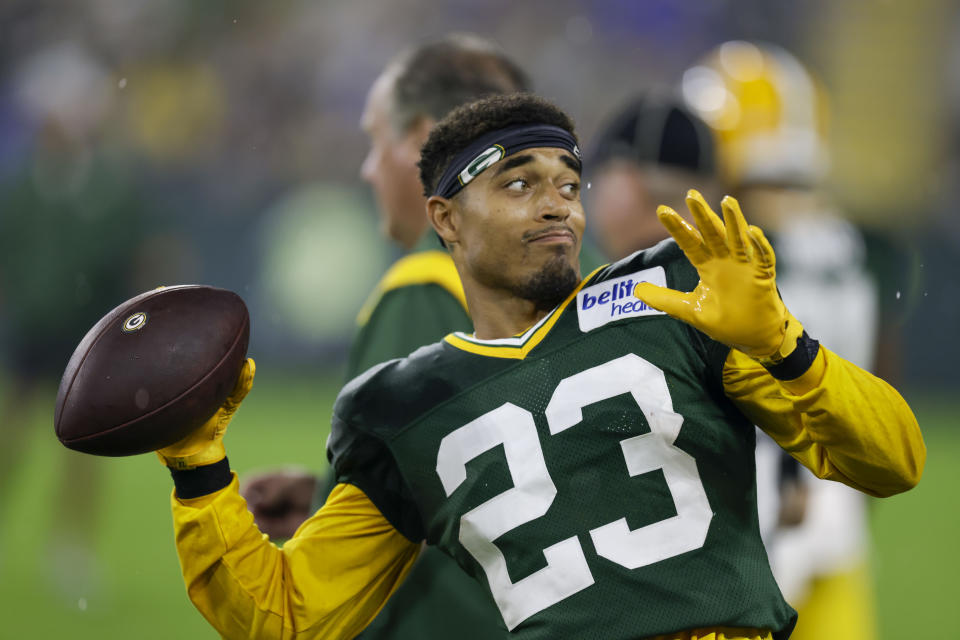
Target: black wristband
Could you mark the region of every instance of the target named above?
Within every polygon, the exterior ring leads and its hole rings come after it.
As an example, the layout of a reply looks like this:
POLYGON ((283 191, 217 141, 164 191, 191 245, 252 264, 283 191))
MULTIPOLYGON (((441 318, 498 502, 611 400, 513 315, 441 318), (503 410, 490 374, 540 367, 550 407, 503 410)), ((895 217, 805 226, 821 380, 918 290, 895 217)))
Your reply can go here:
POLYGON ((804 330, 802 334, 797 340, 797 346, 789 355, 777 364, 764 367, 777 380, 792 380, 801 376, 810 368, 819 351, 819 342, 808 335, 804 330))
POLYGON ((170 469, 175 485, 177 498, 188 499, 199 497, 213 493, 229 485, 232 479, 228 460, 225 458, 213 464, 201 466, 188 470, 180 470, 170 469))

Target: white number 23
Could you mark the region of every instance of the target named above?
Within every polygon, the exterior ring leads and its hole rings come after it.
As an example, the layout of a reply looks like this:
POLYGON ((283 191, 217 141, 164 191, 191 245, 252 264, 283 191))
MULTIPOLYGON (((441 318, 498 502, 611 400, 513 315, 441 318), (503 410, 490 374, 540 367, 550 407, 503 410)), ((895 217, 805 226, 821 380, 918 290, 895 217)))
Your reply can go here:
MULTIPOLYGON (((491 591, 509 630, 527 618, 595 583, 578 536, 574 535, 542 550, 548 565, 515 583, 509 577, 505 556, 494 543, 498 537, 523 524, 544 516, 558 492, 548 471, 532 413, 507 402, 445 436, 439 446, 436 469, 448 498, 466 479, 466 463, 502 443, 514 486, 462 515, 459 540, 485 571, 491 591)), ((620 444, 630 477, 661 469, 674 501, 677 515, 630 531, 625 517, 588 531, 597 554, 632 570, 702 547, 713 515, 693 457, 673 445, 684 421, 674 410, 663 370, 636 355, 629 354, 563 379, 557 386, 544 413, 552 436, 583 422, 582 407, 629 392, 647 420, 651 432, 621 440, 620 444)))

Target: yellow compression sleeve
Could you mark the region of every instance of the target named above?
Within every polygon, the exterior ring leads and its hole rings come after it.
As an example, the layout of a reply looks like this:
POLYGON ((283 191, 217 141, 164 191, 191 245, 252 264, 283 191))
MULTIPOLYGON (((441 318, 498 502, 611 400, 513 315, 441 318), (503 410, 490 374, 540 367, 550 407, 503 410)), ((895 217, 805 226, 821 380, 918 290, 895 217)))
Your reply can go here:
POLYGON ((901 395, 885 382, 821 346, 811 368, 796 380, 777 381, 758 362, 736 350, 731 350, 724 364, 723 383, 726 394, 746 416, 772 437, 777 443, 819 477, 839 481, 873 496, 884 497, 910 489, 919 482, 926 456, 926 449, 915 417, 901 395))
POLYGON ((772 633, 764 630, 748 629, 720 628, 707 628, 702 629, 678 632, 649 638, 646 640, 772 640, 772 633))
POLYGON ((224 638, 354 638, 375 616, 415 562, 421 547, 398 533, 359 489, 342 483, 336 486, 325 504, 279 549, 256 527, 244 499, 239 495, 236 473, 230 485, 214 494, 182 501, 174 494, 171 499, 177 550, 188 595, 200 612, 224 638))

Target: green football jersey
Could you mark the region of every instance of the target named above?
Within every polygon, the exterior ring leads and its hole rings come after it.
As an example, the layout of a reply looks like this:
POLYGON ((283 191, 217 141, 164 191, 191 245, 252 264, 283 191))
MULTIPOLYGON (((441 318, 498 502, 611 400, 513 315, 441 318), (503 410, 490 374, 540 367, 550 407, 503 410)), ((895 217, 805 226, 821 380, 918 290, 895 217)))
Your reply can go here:
MULTIPOLYGON (((433 343, 451 331, 469 330, 472 325, 466 310, 461 285, 451 258, 432 233, 424 238, 416 251, 402 258, 390 268, 376 288, 358 318, 359 330, 351 348, 347 369, 347 379, 352 378, 376 364, 411 353, 423 345, 433 343)), ((359 637, 365 640, 417 640, 457 636, 459 640, 489 640, 506 635, 498 625, 499 613, 483 587, 461 571, 455 563, 438 549, 431 548, 424 551, 403 583, 373 621, 359 637)), ((320 483, 314 509, 321 507, 335 483, 335 478, 332 473, 320 483)))
POLYGON ((699 277, 670 240, 594 273, 560 306, 520 337, 483 342, 461 333, 373 369, 349 384, 337 399, 328 451, 340 481, 357 485, 404 536, 438 546, 489 589, 507 627, 516 637, 533 640, 568 638, 638 639, 679 630, 719 626, 769 629, 785 639, 794 625, 795 613, 784 601, 772 576, 759 534, 755 492, 754 427, 724 395, 721 376, 728 348, 632 297, 633 288, 640 280, 691 291, 699 277))

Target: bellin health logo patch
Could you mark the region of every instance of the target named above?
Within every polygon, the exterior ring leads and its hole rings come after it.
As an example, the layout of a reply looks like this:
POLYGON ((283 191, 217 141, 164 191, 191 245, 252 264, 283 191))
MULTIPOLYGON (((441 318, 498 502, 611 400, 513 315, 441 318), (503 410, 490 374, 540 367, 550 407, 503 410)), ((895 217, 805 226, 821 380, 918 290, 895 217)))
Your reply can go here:
POLYGON ((661 286, 666 286, 665 270, 661 267, 654 267, 597 284, 581 290, 577 296, 577 309, 580 331, 587 332, 614 321, 626 318, 651 315, 664 315, 664 313, 652 308, 633 296, 633 290, 639 282, 648 282, 661 286))

